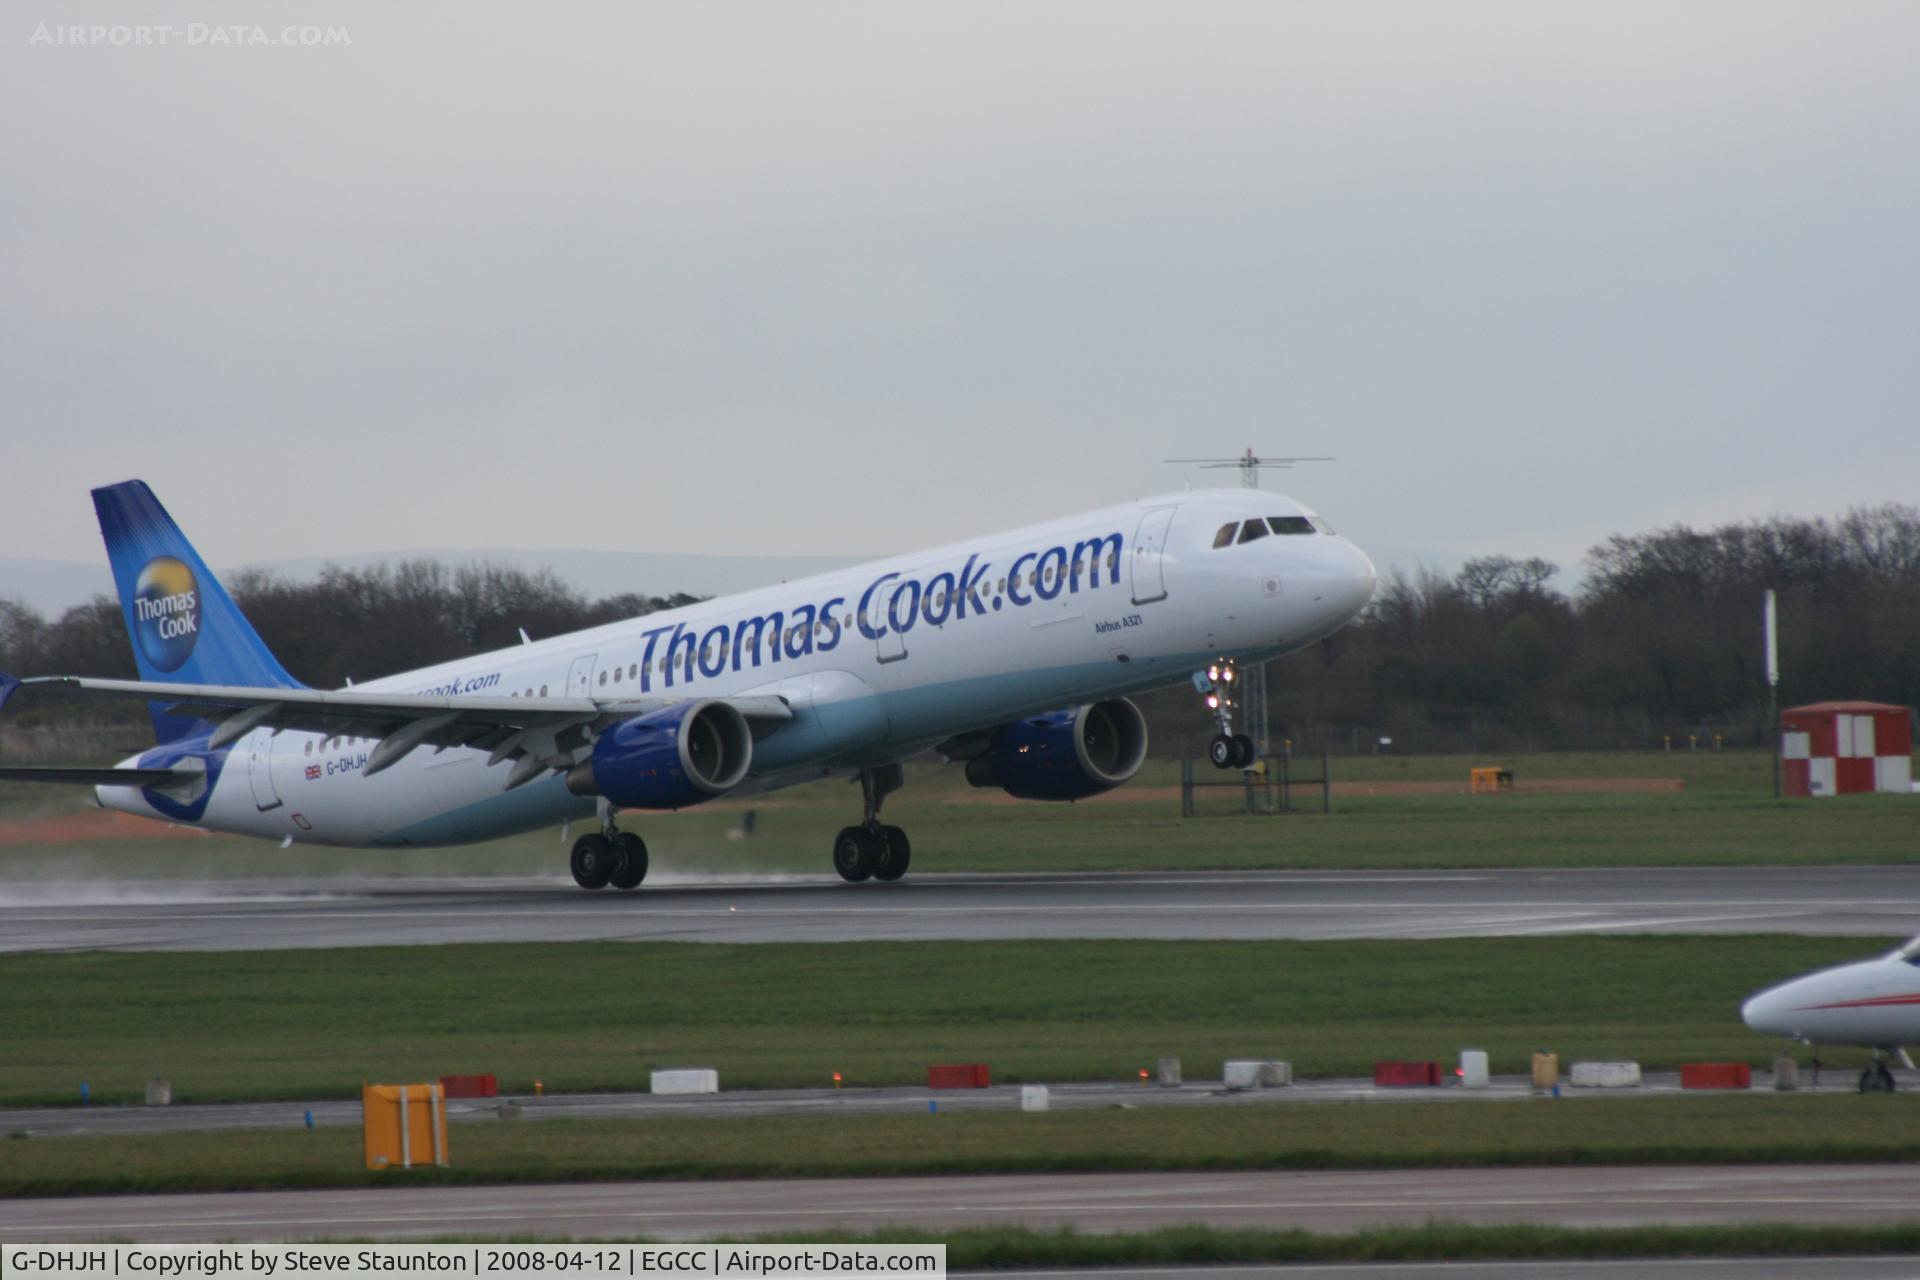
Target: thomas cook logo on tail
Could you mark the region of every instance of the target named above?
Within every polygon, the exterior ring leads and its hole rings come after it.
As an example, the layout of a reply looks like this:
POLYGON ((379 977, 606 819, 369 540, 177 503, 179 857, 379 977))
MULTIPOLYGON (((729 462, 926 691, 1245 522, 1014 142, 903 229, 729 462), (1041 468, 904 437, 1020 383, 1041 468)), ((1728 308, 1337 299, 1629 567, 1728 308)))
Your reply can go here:
POLYGON ((176 558, 162 556, 149 561, 139 576, 133 602, 136 641, 148 661, 160 671, 173 672, 186 662, 197 642, 201 620, 200 593, 191 568, 176 558))

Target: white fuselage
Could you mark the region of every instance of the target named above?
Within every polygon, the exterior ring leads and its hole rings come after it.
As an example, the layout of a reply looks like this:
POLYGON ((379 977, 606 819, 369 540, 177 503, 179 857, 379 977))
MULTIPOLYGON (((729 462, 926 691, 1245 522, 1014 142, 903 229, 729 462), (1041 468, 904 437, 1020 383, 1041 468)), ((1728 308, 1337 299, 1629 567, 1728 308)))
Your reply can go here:
POLYGON ((1766 989, 1745 1001, 1742 1018, 1751 1029, 1819 1045, 1861 1046, 1891 1050, 1920 1043, 1920 937, 1886 956, 1821 970, 1766 989))
MULTIPOLYGON (((1368 603, 1374 569, 1357 547, 1317 526, 1310 531, 1213 547, 1223 524, 1254 517, 1312 517, 1294 501, 1257 491, 1221 490, 1167 495, 710 601, 355 685, 356 692, 591 698, 617 713, 622 700, 774 694, 788 700, 795 716, 753 744, 751 773, 734 794, 748 794, 903 759, 955 735, 991 728, 1023 715, 1165 686, 1221 658, 1265 660, 1300 648, 1344 626, 1368 603)), ((204 810, 188 821, 209 829, 332 845, 440 845, 488 839, 593 814, 596 801, 568 792, 557 774, 508 791, 507 768, 479 749, 420 749, 375 776, 363 776, 371 740, 258 728, 211 762, 204 810)), ((138 787, 101 787, 98 797, 106 807, 168 819, 138 787)), ((165 746, 127 763, 166 759, 165 746)))

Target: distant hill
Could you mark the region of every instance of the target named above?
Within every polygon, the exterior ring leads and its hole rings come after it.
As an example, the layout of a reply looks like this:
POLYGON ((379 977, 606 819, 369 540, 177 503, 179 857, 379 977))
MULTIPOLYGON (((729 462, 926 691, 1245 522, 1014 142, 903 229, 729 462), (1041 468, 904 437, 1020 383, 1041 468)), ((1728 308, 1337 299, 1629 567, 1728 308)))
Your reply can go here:
MULTIPOLYGON (((455 565, 473 562, 489 562, 533 572, 545 567, 592 599, 621 593, 718 595, 774 584, 853 564, 873 556, 736 556, 576 550, 535 552, 493 549, 466 551, 390 551, 329 558, 308 558, 261 562, 243 567, 264 569, 295 582, 314 579, 329 562, 351 568, 425 557, 455 565)), ((0 599, 17 599, 50 618, 98 593, 110 594, 114 588, 106 565, 38 558, 0 557, 0 599)), ((1447 576, 1455 573, 1467 557, 1453 553, 1385 546, 1366 546, 1383 574, 1397 567, 1411 574, 1424 564, 1447 576)), ((225 566, 216 570, 224 577, 238 570, 225 566)), ((1564 573, 1557 584, 1567 589, 1570 575, 1564 573)))

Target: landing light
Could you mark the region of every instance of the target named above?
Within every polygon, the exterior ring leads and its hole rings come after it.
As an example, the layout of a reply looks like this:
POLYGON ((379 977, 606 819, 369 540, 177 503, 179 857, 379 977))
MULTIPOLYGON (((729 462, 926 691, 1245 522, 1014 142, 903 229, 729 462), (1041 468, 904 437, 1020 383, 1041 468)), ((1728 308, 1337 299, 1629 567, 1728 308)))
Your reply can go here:
POLYGON ((1206 699, 1206 703, 1209 709, 1217 709, 1220 704, 1220 699, 1214 695, 1209 695, 1206 699))

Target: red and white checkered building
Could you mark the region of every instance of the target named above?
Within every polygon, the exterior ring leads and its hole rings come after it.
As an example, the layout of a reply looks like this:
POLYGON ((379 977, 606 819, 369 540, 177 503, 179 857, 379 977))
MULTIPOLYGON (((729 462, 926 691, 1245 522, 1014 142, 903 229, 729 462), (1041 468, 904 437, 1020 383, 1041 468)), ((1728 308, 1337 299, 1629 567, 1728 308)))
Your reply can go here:
POLYGON ((1781 714, 1781 747, 1784 793, 1789 796, 1825 796, 1877 792, 1912 793, 1912 710, 1906 707, 1867 701, 1830 701, 1786 709, 1781 714))

